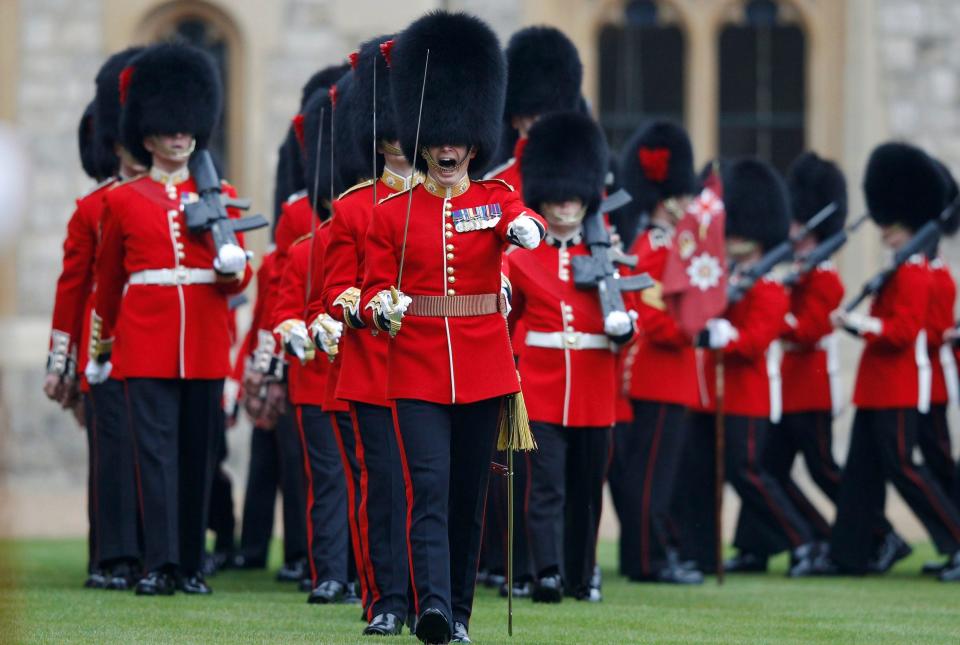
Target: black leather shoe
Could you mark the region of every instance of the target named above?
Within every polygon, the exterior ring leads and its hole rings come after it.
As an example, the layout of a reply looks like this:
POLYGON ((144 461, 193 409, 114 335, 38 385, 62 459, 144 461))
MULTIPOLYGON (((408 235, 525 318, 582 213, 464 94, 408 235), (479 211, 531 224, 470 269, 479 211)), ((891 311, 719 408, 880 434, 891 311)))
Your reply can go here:
POLYGON ((793 578, 806 577, 817 574, 817 558, 819 554, 819 545, 816 543, 808 543, 796 548, 791 552, 790 561, 790 565, 787 572, 787 576, 793 578))
POLYGON ((505 575, 501 573, 491 571, 487 575, 484 580, 483 584, 488 588, 498 588, 505 583, 506 579, 505 575))
MULTIPOLYGON (((532 586, 530 582, 519 582, 515 581, 513 587, 513 598, 530 598, 532 591, 532 586)), ((498 593, 501 598, 508 598, 508 592, 506 583, 501 585, 498 593)))
POLYGON ((185 574, 179 577, 177 587, 182 593, 197 595, 210 595, 213 591, 206 582, 201 572, 196 572, 192 574, 185 574))
POLYGON ((533 602, 552 603, 558 603, 562 601, 564 588, 561 576, 557 574, 540 577, 534 584, 532 595, 533 602))
POLYGON ((146 596, 173 595, 175 591, 176 584, 172 576, 164 572, 158 571, 154 571, 149 573, 135 585, 135 595, 146 596))
POLYGON ((109 576, 107 578, 106 589, 124 591, 131 589, 134 585, 137 578, 132 566, 125 561, 115 565, 111 568, 109 576))
POLYGON ((84 582, 84 588, 93 589, 105 589, 108 581, 104 572, 100 570, 94 570, 88 574, 88 576, 84 582))
POLYGON ((443 612, 435 608, 428 608, 421 613, 417 620, 415 632, 416 637, 422 642, 428 644, 445 644, 450 642, 451 636, 450 622, 443 612))
POLYGON ((318 584, 310 593, 307 600, 308 604, 336 604, 342 602, 344 597, 345 585, 335 580, 326 580, 318 584))
POLYGON ((294 582, 298 583, 303 579, 308 576, 308 569, 306 559, 302 558, 300 559, 286 563, 277 571, 276 578, 278 582, 294 582))
POLYGON ((766 572, 768 567, 767 557, 747 552, 740 552, 732 558, 724 562, 724 571, 728 573, 749 573, 766 572))
POLYGON ((868 571, 871 573, 885 573, 891 569, 897 562, 909 556, 912 552, 912 547, 895 532, 891 531, 885 535, 880 545, 877 550, 874 558, 868 563, 868 571))
POLYGON ((455 621, 451 641, 453 643, 473 643, 469 636, 466 625, 459 621, 455 621))
POLYGON ((357 592, 357 582, 348 582, 345 589, 343 598, 342 600, 343 604, 357 605, 361 604, 362 600, 357 592))
POLYGON ((573 595, 577 601, 598 603, 602 601, 603 598, 601 589, 588 585, 577 590, 573 595))
POLYGON ((938 574, 938 579, 943 582, 956 582, 960 581, 960 550, 950 558, 950 559, 942 571, 938 574))
POLYGON ((314 587, 313 583, 311 578, 307 577, 299 581, 299 590, 302 592, 310 592, 314 587))
POLYGON ((401 619, 393 614, 389 613, 382 613, 376 615, 369 623, 363 631, 363 635, 374 635, 383 636, 398 635, 402 633, 403 623, 401 619))
POLYGON ((925 562, 922 566, 921 573, 925 575, 938 575, 952 563, 949 559, 945 561, 931 561, 925 562))
POLYGON ((698 585, 704 583, 704 577, 702 572, 694 568, 685 568, 678 566, 668 566, 660 570, 655 577, 655 581, 660 583, 686 585, 698 585))
POLYGON ((229 564, 230 568, 241 569, 263 569, 266 565, 264 560, 252 558, 241 554, 237 554, 231 559, 229 564))

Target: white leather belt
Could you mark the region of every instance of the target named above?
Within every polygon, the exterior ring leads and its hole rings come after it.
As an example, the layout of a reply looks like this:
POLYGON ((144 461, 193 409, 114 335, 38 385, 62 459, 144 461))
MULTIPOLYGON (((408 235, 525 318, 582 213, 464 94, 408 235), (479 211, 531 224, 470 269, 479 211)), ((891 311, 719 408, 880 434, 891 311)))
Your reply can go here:
POLYGON ((605 334, 594 334, 578 332, 546 332, 528 331, 525 340, 526 345, 531 347, 578 350, 599 349, 611 349, 611 342, 605 334))
POLYGON ((150 269, 135 272, 128 277, 128 285, 134 285, 173 286, 195 284, 211 284, 216 282, 216 272, 212 269, 204 269, 181 267, 178 268, 150 269))

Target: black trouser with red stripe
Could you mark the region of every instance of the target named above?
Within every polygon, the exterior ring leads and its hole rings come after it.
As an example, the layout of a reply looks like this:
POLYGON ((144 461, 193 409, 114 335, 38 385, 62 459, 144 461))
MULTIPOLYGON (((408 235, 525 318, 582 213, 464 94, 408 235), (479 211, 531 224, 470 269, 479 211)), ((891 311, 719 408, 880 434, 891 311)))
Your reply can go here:
POLYGON ((361 474, 358 514, 358 526, 361 531, 370 600, 367 619, 382 613, 390 613, 402 619, 406 617, 408 606, 409 567, 406 532, 406 500, 404 475, 395 433, 391 408, 361 403, 351 403, 351 410, 354 432, 359 441, 356 452, 361 474))
POLYGON ((414 589, 416 610, 420 615, 428 608, 440 609, 450 620, 468 625, 472 609, 487 485, 497 432, 502 396, 468 404, 446 405, 417 400, 401 399, 396 402, 396 430, 400 439, 400 452, 405 468, 408 505, 408 533, 412 584, 414 589))
POLYGON ((223 379, 180 379, 128 378, 126 384, 134 441, 143 526, 146 570, 153 571, 165 568, 178 568, 189 575, 200 571, 204 549, 212 473, 216 458, 216 436, 218 424, 224 423, 221 405, 223 379))
POLYGON ((620 434, 614 458, 619 495, 620 539, 620 572, 633 579, 646 579, 654 577, 667 563, 667 551, 674 546, 669 517, 683 444, 686 409, 680 405, 651 401, 633 400, 634 422, 628 430, 620 434))
POLYGON ((311 580, 315 588, 320 582, 331 580, 346 584, 348 551, 347 498, 342 459, 329 414, 323 412, 319 406, 304 405, 296 407, 296 415, 302 451, 304 455, 303 467, 306 484, 306 531, 311 580))
MULTIPOLYGON (((812 541, 813 535, 809 525, 774 478, 764 469, 760 457, 763 453, 770 424, 766 418, 728 415, 724 419, 726 449, 724 459, 725 476, 739 495, 742 508, 748 508, 754 515, 755 530, 748 536, 738 535, 734 542, 738 549, 760 555, 772 555, 812 541)), ((682 555, 697 560, 701 569, 708 570, 715 568, 715 445, 716 415, 699 413, 691 416, 688 428, 687 447, 681 471, 687 483, 683 486, 684 503, 681 508, 682 555)))
POLYGON ((940 553, 950 555, 960 550, 960 514, 925 465, 916 465, 913 461, 913 452, 917 442, 918 412, 914 409, 895 408, 891 409, 857 409, 851 434, 850 448, 844 469, 837 506, 837 515, 831 539, 831 558, 844 569, 854 573, 864 573, 873 554, 874 527, 882 516, 886 482, 890 481, 926 528, 940 553))
POLYGON ((955 487, 956 465, 952 456, 951 441, 947 419, 947 404, 932 404, 929 412, 919 415, 917 442, 925 463, 931 474, 944 492, 951 494, 955 487))
POLYGON ((534 421, 530 424, 539 448, 530 455, 530 493, 527 517, 531 554, 537 577, 559 573, 563 575, 566 594, 575 595, 588 589, 595 559, 598 519, 602 506, 602 491, 609 455, 611 429, 607 427, 590 427, 566 428, 560 425, 534 421))
POLYGON ((371 599, 367 583, 366 564, 363 559, 364 550, 358 521, 359 515, 361 475, 356 449, 357 444, 350 412, 328 412, 340 456, 346 493, 347 522, 350 540, 348 545, 347 578, 349 582, 358 581, 360 585, 360 593, 365 613, 371 599))
POLYGON ((232 481, 223 466, 227 458, 226 423, 225 417, 222 432, 218 432, 216 452, 216 464, 212 479, 208 529, 216 534, 214 552, 220 554, 233 555, 235 544, 235 527, 236 523, 232 491, 232 481))
POLYGON ((122 561, 132 562, 140 558, 140 550, 138 530, 139 524, 133 445, 123 383, 113 378, 92 387, 85 397, 85 410, 91 463, 89 497, 91 536, 91 565, 96 568, 105 568, 122 561))

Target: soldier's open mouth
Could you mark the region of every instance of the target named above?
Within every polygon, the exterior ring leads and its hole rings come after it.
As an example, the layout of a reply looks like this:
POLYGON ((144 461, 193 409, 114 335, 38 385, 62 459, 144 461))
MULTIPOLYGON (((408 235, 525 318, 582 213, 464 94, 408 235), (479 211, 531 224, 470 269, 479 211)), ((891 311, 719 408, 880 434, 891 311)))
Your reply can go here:
POLYGON ((459 164, 455 158, 451 157, 441 157, 437 162, 437 164, 441 170, 449 172, 455 171, 459 164))

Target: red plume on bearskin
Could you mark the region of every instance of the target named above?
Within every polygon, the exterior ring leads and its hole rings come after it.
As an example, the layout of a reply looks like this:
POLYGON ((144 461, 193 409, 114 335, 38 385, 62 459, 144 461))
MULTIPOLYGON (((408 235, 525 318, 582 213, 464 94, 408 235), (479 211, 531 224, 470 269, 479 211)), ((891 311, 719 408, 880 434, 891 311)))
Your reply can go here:
POLYGON ((380 51, 388 67, 391 65, 391 54, 394 44, 394 39, 390 39, 380 44, 380 51))
POLYGON ((305 143, 304 136, 304 115, 301 112, 292 119, 291 123, 298 144, 302 151, 305 143))
POLYGON ((661 183, 667 179, 669 171, 669 164, 671 153, 670 148, 653 148, 641 147, 638 151, 638 158, 645 176, 652 182, 661 183))
POLYGON ((134 66, 126 66, 119 75, 119 101, 121 105, 125 104, 127 100, 128 89, 134 72, 134 66))
POLYGON ((356 70, 359 57, 359 51, 354 51, 349 54, 348 59, 351 68, 354 72, 356 70))

